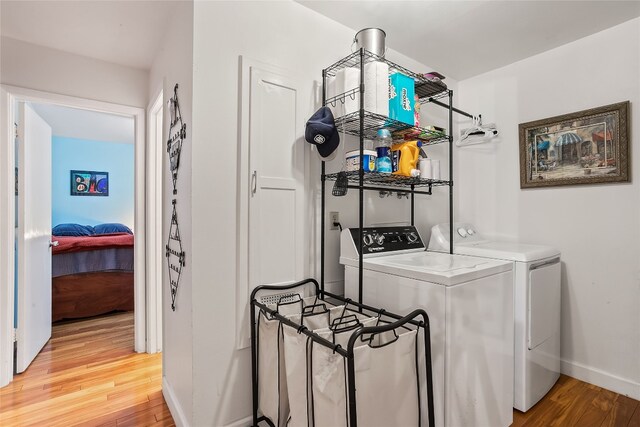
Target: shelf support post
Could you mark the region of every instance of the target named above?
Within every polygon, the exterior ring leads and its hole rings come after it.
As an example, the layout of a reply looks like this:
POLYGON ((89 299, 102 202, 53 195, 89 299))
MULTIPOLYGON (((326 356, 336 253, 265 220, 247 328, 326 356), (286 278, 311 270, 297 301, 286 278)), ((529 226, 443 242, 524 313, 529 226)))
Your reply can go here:
MULTIPOLYGON (((324 293, 325 287, 325 209, 326 197, 325 193, 326 177, 325 178, 326 167, 324 159, 321 163, 321 214, 320 247, 320 288, 324 293)), ((326 69, 323 69, 322 74, 322 100, 323 106, 326 106, 326 69)))
POLYGON ((415 214, 414 216, 415 210, 415 192, 414 194, 415 189, 415 185, 412 184, 411 187, 411 226, 414 226, 415 224, 415 214))
POLYGON ((359 261, 358 284, 358 303, 363 304, 363 245, 362 232, 364 225, 364 152, 364 116, 365 94, 365 81, 364 74, 365 70, 364 63, 365 57, 364 52, 364 48, 360 48, 360 100, 359 111, 360 121, 359 125, 360 131, 359 139, 360 144, 359 149, 360 153, 359 170, 359 232, 359 261))
POLYGON ((449 137, 449 214, 450 232, 449 238, 450 244, 449 253, 453 255, 453 250, 454 242, 453 244, 454 235, 453 231, 454 225, 454 202, 453 187, 454 183, 453 172, 454 174, 453 165, 453 114, 454 110, 453 103, 453 91, 449 89, 448 97, 449 103, 448 107, 449 137))

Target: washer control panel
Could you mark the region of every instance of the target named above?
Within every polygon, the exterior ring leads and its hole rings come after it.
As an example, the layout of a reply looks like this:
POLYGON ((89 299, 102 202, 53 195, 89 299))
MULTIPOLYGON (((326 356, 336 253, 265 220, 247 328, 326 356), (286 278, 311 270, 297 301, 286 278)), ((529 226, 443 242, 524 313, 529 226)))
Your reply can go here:
POLYGON ((359 242, 362 241, 362 246, 364 254, 385 253, 401 251, 412 249, 425 249, 425 246, 417 230, 414 226, 402 226, 398 227, 373 227, 363 228, 361 237, 358 227, 349 229, 352 239, 355 244, 356 250, 359 251, 359 242))

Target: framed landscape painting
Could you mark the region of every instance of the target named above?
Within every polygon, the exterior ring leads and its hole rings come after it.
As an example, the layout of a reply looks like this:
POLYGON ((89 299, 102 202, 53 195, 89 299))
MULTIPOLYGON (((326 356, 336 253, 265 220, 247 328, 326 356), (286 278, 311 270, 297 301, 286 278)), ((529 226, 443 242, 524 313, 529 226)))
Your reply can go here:
POLYGON ((519 124, 520 156, 520 188, 542 187, 564 185, 626 182, 630 181, 629 130, 629 101, 525 123, 519 124))
POLYGON ((109 176, 108 172, 70 170, 71 187, 71 196, 109 196, 109 176))

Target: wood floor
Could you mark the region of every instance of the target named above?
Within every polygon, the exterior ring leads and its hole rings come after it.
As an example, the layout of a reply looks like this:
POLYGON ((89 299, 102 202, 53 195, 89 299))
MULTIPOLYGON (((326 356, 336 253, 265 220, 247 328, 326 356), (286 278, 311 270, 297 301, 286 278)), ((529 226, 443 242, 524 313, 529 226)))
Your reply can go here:
MULTIPOLYGON (((133 352, 133 317, 131 312, 66 323, 54 326, 52 338, 27 371, 15 377, 13 383, 0 390, 0 426, 44 426, 48 427, 93 426, 117 427, 124 426, 175 426, 161 393, 161 355, 137 354, 133 352)), ((545 398, 525 414, 514 410, 514 427, 640 427, 640 402, 563 375, 545 398)))
POLYGON ((563 375, 548 394, 535 406, 525 413, 514 410, 514 422, 512 427, 550 427, 554 426, 571 427, 640 427, 640 402, 630 398, 563 375))
POLYGON ((133 313, 122 313, 54 325, 51 339, 24 374, 17 375, 9 386, 0 389, 0 426, 44 426, 48 427, 67 426, 175 426, 161 393, 161 355, 138 354, 133 352, 133 313))

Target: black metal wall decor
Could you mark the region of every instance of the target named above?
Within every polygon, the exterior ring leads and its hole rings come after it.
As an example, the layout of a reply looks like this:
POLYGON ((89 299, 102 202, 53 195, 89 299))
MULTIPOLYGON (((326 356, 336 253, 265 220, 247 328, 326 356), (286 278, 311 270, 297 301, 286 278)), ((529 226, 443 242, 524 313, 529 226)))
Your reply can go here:
POLYGON ((177 91, 178 89, 178 84, 176 84, 174 88, 174 96, 169 100, 170 118, 169 137, 167 141, 167 151, 169 155, 170 167, 170 171, 172 176, 173 188, 173 195, 177 194, 177 182, 178 170, 180 162, 180 156, 183 142, 186 137, 186 123, 183 122, 181 114, 177 91))
MULTIPOLYGON (((176 309, 175 302, 180 281, 182 269, 185 265, 185 252, 183 251, 176 209, 177 199, 172 199, 172 206, 173 204, 168 238, 165 255, 167 260, 171 298, 171 307, 174 312, 176 309)), ((183 142, 186 137, 186 123, 184 123, 182 118, 178 98, 178 83, 174 87, 174 95, 169 101, 170 118, 169 135, 167 142, 167 151, 169 155, 169 164, 173 187, 173 194, 177 195, 177 184, 178 170, 180 162, 180 156, 183 142)))
POLYGON ((182 268, 185 266, 185 253, 182 248, 181 237, 177 218, 176 203, 176 199, 172 199, 173 208, 171 218, 168 241, 166 247, 166 255, 169 274, 169 279, 171 295, 171 307, 174 312, 175 310, 175 301, 180 280, 182 268))

